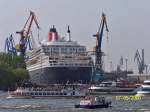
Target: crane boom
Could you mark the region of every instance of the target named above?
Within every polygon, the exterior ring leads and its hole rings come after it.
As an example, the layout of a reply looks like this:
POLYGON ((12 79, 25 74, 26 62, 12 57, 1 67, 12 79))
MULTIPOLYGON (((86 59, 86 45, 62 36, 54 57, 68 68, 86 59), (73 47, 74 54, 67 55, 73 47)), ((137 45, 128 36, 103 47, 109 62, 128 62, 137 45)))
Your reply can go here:
MULTIPOLYGON (((138 50, 136 51, 136 53, 135 53, 134 61, 136 61, 137 60, 138 69, 140 74, 142 74, 145 69, 145 68, 147 69, 147 65, 145 64, 145 62, 144 62, 144 49, 142 49, 142 57, 140 56, 140 54, 138 50)), ((146 71, 147 71, 147 70, 146 71)))
POLYGON ((102 15, 102 17, 99 29, 98 33, 99 37, 98 40, 99 44, 98 45, 101 49, 102 44, 102 40, 104 28, 104 25, 106 27, 106 31, 109 32, 107 25, 106 16, 103 12, 102 15))
POLYGON ((102 59, 102 53, 103 55, 101 48, 102 44, 102 40, 103 36, 104 27, 106 27, 106 32, 109 32, 107 25, 106 16, 103 12, 102 14, 101 21, 99 28, 99 29, 96 35, 92 35, 95 37, 96 37, 96 43, 95 54, 96 52, 95 63, 96 69, 101 70, 102 70, 102 64, 103 66, 102 59))
POLYGON ((33 22, 34 21, 37 27, 37 29, 41 29, 40 28, 39 26, 35 15, 34 12, 30 11, 30 15, 27 21, 26 22, 26 23, 23 29, 25 29, 27 25, 28 21, 29 23, 29 25, 27 29, 26 36, 27 37, 28 37, 31 27, 31 26, 33 22), (31 18, 31 20, 29 19, 31 18), (30 23, 29 21, 30 20, 30 23))
POLYGON ((8 36, 5 41, 5 52, 6 52, 12 55, 12 56, 17 55, 16 48, 15 49, 15 44, 12 33, 9 38, 8 36))
POLYGON ((34 12, 30 11, 30 15, 25 24, 23 28, 20 32, 15 32, 18 33, 19 33, 21 37, 18 50, 20 51, 22 57, 23 56, 24 58, 25 54, 26 51, 27 47, 27 46, 31 47, 30 44, 31 46, 30 42, 31 44, 30 39, 31 41, 29 34, 31 30, 31 28, 33 21, 34 21, 36 25, 38 30, 41 28, 39 26, 35 15, 34 12))

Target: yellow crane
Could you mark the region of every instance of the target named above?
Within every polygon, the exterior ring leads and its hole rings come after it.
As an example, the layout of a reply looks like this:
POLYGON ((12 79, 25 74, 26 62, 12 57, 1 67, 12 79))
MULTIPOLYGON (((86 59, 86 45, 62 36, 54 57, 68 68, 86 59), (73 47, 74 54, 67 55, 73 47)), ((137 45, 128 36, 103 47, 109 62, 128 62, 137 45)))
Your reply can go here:
POLYGON ((96 37, 96 47, 94 48, 95 52, 95 65, 96 69, 101 71, 102 69, 103 62, 102 61, 102 57, 103 53, 101 49, 102 43, 102 41, 104 28, 105 26, 107 34, 109 31, 107 26, 106 15, 103 13, 102 12, 101 22, 97 33, 94 35, 92 36, 96 37))

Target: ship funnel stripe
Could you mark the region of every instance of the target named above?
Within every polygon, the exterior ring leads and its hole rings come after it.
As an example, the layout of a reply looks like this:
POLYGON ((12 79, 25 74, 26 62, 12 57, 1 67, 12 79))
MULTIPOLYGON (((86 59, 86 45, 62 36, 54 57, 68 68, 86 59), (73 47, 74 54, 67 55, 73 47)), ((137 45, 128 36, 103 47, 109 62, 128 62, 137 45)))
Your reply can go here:
POLYGON ((58 39, 58 33, 56 32, 57 33, 53 32, 49 32, 48 36, 49 34, 49 41, 57 41, 58 39))
POLYGON ((49 41, 52 41, 52 36, 53 38, 52 33, 52 32, 49 32, 49 41))
POLYGON ((56 31, 55 36, 55 40, 58 40, 58 33, 56 31))

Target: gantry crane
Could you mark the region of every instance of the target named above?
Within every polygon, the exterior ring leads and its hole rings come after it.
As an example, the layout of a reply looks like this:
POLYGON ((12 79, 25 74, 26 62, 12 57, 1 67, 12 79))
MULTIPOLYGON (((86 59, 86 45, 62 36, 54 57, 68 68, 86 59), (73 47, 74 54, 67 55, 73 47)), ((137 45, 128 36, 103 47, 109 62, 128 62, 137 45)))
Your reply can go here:
POLYGON ((101 49, 102 45, 102 41, 104 28, 105 26, 107 34, 109 31, 107 26, 106 15, 103 13, 102 12, 101 22, 97 33, 94 35, 92 36, 96 37, 96 41, 95 52, 95 69, 99 71, 103 71, 103 67, 102 69, 103 65, 103 63, 102 59, 103 53, 101 49))
POLYGON ((142 58, 140 55, 139 51, 137 50, 135 54, 134 61, 138 60, 137 61, 138 69, 139 70, 139 74, 142 74, 146 67, 146 73, 147 71, 147 66, 144 61, 144 49, 142 49, 142 58))
POLYGON ((12 33, 9 38, 8 36, 5 41, 5 52, 6 52, 12 55, 12 56, 17 55, 17 52, 15 46, 15 44, 12 33))
POLYGON ((19 33, 21 37, 19 44, 17 45, 17 49, 20 53, 20 54, 23 58, 25 55, 26 50, 29 45, 29 49, 33 49, 32 48, 31 42, 32 44, 31 39, 29 35, 31 31, 31 27, 33 22, 34 21, 36 25, 38 30, 41 28, 39 26, 35 15, 34 12, 30 11, 30 15, 25 24, 22 30, 18 32, 15 33, 19 33))

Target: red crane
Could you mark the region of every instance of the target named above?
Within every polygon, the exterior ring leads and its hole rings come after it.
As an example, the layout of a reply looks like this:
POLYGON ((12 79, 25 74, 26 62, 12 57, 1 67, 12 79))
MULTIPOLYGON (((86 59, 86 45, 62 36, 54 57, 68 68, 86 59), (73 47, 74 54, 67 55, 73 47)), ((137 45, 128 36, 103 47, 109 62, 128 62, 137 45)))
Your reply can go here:
POLYGON ((31 40, 29 34, 31 32, 31 28, 33 21, 34 21, 36 25, 38 30, 40 29, 38 22, 34 13, 35 12, 30 11, 30 15, 25 24, 22 30, 18 32, 15 33, 19 33, 21 37, 19 44, 16 46, 18 51, 19 51, 22 57, 26 56, 25 55, 25 53, 26 51, 28 45, 30 50, 32 48, 31 44, 31 40))

